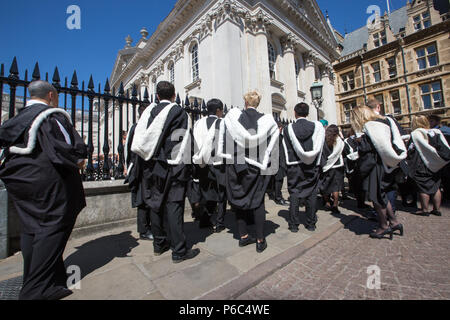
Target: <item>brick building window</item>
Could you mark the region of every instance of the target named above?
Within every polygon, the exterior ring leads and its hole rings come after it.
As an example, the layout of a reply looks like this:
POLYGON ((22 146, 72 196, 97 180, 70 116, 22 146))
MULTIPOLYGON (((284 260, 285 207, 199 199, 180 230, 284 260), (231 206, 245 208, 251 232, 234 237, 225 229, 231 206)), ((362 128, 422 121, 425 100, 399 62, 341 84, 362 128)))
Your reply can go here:
POLYGON ((380 62, 376 62, 376 63, 371 64, 373 71, 374 80, 376 83, 381 81, 381 75, 380 66, 380 62))
POLYGON ((344 105, 344 118, 345 124, 349 124, 351 119, 350 120, 350 115, 351 111, 357 104, 356 105, 356 100, 351 100, 353 101, 346 102, 342 105, 344 105))
POLYGON ((395 91, 391 91, 390 93, 391 103, 394 114, 400 114, 401 112, 401 105, 399 91, 397 90, 395 91))
POLYGON ((428 11, 421 14, 417 15, 413 17, 414 25, 414 29, 417 31, 427 28, 431 26, 431 22, 429 14, 429 12, 428 11))
POLYGON ((392 57, 387 59, 389 75, 390 78, 394 78, 398 75, 397 74, 396 58, 392 57))
POLYGON ((421 95, 424 109, 429 109, 442 107, 444 106, 443 101, 442 93, 441 84, 438 80, 437 82, 433 82, 421 85, 420 84, 421 91, 421 95))
POLYGON ((355 73, 351 72, 341 76, 342 81, 342 85, 343 91, 347 91, 352 90, 355 88, 354 78, 354 74, 355 73))
POLYGON ((419 69, 420 70, 422 70, 430 67, 435 66, 438 64, 438 58, 435 44, 431 44, 426 46, 416 49, 417 58, 419 69))
POLYGON ((381 31, 381 32, 376 33, 373 35, 374 41, 374 45, 376 48, 386 44, 387 42, 386 33, 385 31, 381 31))

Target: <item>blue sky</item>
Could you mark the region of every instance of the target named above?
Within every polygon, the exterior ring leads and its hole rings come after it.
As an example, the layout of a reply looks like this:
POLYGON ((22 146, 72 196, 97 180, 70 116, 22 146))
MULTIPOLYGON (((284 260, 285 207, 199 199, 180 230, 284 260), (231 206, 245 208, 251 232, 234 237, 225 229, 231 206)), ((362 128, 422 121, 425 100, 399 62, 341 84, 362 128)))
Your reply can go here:
MULTIPOLYGON (((70 80, 75 69, 81 86, 81 80, 87 81, 92 73, 97 88, 99 81, 104 85, 105 79, 110 76, 117 53, 125 44, 125 38, 129 33, 136 42, 140 37, 139 30, 143 27, 147 28, 151 35, 158 25, 170 12, 177 0, 130 0, 126 1, 104 0, 1 0, 0 5, 0 63, 5 63, 5 72, 8 74, 13 57, 17 56, 20 74, 22 79, 26 68, 31 73, 36 61, 39 61, 42 79, 48 71, 50 79, 54 69, 58 65, 62 81, 67 76, 70 80), (81 8, 81 30, 69 30, 66 26, 66 21, 70 15, 65 12, 72 3, 81 8)), ((349 32, 364 25, 369 15, 365 13, 368 5, 379 5, 382 11, 386 10, 386 0, 318 0, 319 5, 323 11, 328 10, 333 26, 342 33, 346 28, 349 32)), ((390 0, 392 10, 400 8, 407 0, 390 0)))

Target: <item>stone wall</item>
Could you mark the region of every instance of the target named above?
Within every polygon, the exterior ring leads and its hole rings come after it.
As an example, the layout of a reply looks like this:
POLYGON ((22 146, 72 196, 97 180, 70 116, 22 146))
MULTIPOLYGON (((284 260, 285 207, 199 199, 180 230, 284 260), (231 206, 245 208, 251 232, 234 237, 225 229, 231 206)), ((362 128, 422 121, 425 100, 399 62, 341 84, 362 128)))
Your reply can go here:
MULTIPOLYGON (((136 217, 137 211, 131 207, 131 196, 127 185, 125 185, 123 180, 118 181, 92 182, 84 183, 87 205, 85 209, 79 214, 71 237, 76 238, 90 234, 120 226, 136 224, 136 217)), ((0 259, 20 251, 20 221, 12 203, 9 202, 6 210, 7 199, 6 195, 6 191, 0 189, 0 259)), ((187 203, 185 213, 190 212, 190 207, 187 203)))

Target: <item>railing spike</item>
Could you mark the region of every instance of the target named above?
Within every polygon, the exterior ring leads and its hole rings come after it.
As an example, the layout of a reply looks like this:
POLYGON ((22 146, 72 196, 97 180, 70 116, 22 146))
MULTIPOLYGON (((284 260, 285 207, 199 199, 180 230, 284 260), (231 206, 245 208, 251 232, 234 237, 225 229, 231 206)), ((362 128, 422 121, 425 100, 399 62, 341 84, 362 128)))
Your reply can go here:
POLYGON ((33 72, 32 77, 32 81, 35 81, 40 80, 40 71, 38 62, 36 62, 33 72))

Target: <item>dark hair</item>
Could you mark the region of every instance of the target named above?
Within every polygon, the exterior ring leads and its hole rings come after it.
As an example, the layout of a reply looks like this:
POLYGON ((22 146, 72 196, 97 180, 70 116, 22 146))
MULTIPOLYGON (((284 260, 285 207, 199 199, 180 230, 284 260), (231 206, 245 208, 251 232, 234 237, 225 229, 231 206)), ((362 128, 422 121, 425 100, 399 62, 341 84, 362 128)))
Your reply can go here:
POLYGON ((376 99, 371 99, 367 102, 367 106, 372 109, 375 109, 380 105, 382 104, 376 99))
POLYGON ((207 104, 208 115, 216 115, 218 109, 219 110, 223 110, 224 107, 222 101, 218 99, 211 99, 207 104))
POLYGON ((327 127, 325 136, 325 140, 328 147, 331 148, 333 147, 339 135, 339 128, 335 125, 329 125, 331 126, 327 127))
POLYGON ((138 109, 138 113, 140 117, 144 111, 145 111, 146 107, 145 105, 140 105, 138 109))
POLYGON ((158 83, 157 86, 156 90, 160 100, 168 100, 172 99, 175 95, 175 88, 173 84, 167 81, 162 81, 158 83))
POLYGON ((298 104, 297 104, 294 109, 296 114, 301 117, 307 117, 309 114, 309 105, 303 102, 298 104))
POLYGON ((429 122, 430 120, 434 121, 433 120, 439 124, 441 123, 441 118, 437 115, 431 114, 433 115, 429 115, 428 118, 429 122))

